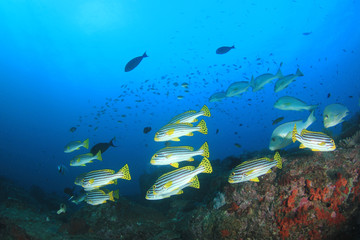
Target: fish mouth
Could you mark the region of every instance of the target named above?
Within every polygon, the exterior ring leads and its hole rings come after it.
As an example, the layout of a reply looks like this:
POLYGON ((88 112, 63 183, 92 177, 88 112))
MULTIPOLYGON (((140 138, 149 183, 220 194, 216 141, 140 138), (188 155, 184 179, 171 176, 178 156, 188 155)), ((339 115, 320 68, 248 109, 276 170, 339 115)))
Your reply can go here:
POLYGON ((230 183, 234 183, 234 180, 233 179, 229 179, 228 182, 230 183))

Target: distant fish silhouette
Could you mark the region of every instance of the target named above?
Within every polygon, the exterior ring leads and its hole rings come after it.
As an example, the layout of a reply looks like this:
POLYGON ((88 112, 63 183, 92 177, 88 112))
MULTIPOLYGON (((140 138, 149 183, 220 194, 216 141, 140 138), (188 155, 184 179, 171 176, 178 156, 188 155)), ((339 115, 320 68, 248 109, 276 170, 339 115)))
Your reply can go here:
POLYGON ((142 60, 143 58, 148 57, 146 53, 146 51, 142 56, 136 57, 131 60, 126 64, 125 68, 125 72, 128 72, 132 70, 139 65, 139 64, 142 60))
POLYGON ((114 139, 115 141, 115 136, 110 142, 106 143, 98 143, 91 148, 90 152, 94 155, 96 155, 100 150, 102 155, 110 146, 115 147, 116 147, 113 143, 114 139))
POLYGON ((235 48, 234 44, 233 46, 230 47, 226 46, 221 47, 216 50, 216 54, 224 54, 230 51, 230 50, 235 48))
POLYGON ((306 32, 302 33, 304 36, 306 36, 312 34, 312 32, 306 32))
POLYGON ((145 127, 143 131, 144 133, 145 134, 146 134, 151 131, 152 128, 150 127, 145 127))

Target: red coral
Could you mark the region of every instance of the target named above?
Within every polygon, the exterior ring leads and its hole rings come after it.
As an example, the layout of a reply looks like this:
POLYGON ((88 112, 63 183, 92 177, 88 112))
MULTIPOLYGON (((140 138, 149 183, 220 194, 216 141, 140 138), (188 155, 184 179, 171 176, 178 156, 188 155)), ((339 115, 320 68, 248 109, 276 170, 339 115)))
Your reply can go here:
POLYGON ((237 202, 232 202, 231 206, 228 210, 227 209, 228 213, 236 212, 239 208, 239 206, 235 203, 237 202))
POLYGON ((287 202, 287 207, 294 208, 295 206, 295 199, 298 192, 298 189, 294 189, 296 190, 293 190, 290 196, 288 197, 287 202))
POLYGON ((229 230, 225 229, 224 229, 220 231, 221 236, 224 238, 230 236, 230 234, 229 230))

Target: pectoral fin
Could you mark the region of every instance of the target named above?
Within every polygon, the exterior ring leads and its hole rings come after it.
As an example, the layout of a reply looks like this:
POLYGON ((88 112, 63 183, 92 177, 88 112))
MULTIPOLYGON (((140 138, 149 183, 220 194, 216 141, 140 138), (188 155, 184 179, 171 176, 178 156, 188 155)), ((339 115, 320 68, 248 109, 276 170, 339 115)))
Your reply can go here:
POLYGON ((172 184, 172 181, 167 182, 164 186, 165 188, 169 188, 172 184))
POLYGON ((174 129, 171 129, 167 131, 166 134, 167 135, 172 135, 174 133, 174 129))
POLYGON ((250 179, 250 181, 257 182, 259 182, 259 180, 256 176, 256 178, 250 179))
POLYGON ((176 168, 180 167, 179 166, 179 164, 177 163, 170 163, 170 165, 176 168))
POLYGON ((301 149, 305 148, 304 144, 300 144, 299 148, 301 149))
POLYGON ((170 140, 174 141, 180 141, 180 139, 178 138, 174 138, 170 140))

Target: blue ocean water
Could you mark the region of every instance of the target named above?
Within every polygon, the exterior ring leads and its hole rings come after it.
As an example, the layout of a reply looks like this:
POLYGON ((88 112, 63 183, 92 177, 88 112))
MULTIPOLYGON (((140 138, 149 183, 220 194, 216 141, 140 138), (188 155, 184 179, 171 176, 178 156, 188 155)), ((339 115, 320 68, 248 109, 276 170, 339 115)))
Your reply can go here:
MULTIPOLYGON (((334 103, 344 104, 350 111, 350 117, 358 111, 360 82, 359 72, 360 46, 359 11, 360 5, 358 1, 150 1, 47 1, 43 0, 25 1, 18 0, 0 2, 0 39, 1 119, 1 162, 0 175, 15 179, 25 186, 38 185, 49 191, 62 192, 65 187, 72 187, 75 176, 88 171, 107 168, 117 170, 127 163, 133 180, 119 183, 120 193, 124 195, 139 193, 139 177, 144 172, 150 172, 161 167, 149 165, 151 156, 164 145, 153 140, 155 132, 176 115, 188 110, 199 110, 205 103, 210 109, 212 118, 205 118, 209 131, 208 136, 197 133, 192 137, 183 137, 181 144, 190 145, 196 149, 208 140, 211 155, 210 160, 221 159, 233 155, 238 156, 247 151, 267 149, 274 126, 271 121, 279 117, 285 117, 284 122, 308 118, 308 112, 281 111, 272 107, 279 97, 287 95, 296 97, 310 104, 320 104, 315 113, 317 120, 309 129, 320 132, 323 128, 322 112, 326 105, 334 103), (267 72, 275 74, 282 62, 281 72, 285 75, 295 73, 298 67, 304 74, 283 91, 274 94, 274 81, 258 92, 247 91, 241 98, 227 98, 220 102, 212 103, 207 100, 213 93, 226 90, 232 82, 243 81, 267 72), (85 149, 69 154, 63 152, 64 146, 70 141, 90 139, 90 147, 99 142, 107 142, 115 136, 118 147, 109 149, 103 156, 103 162, 95 162, 84 167, 69 167, 69 161, 75 154, 86 153, 85 149), (146 51, 148 55, 132 72, 123 72, 126 63, 146 51), (218 47, 234 45, 234 49, 223 55, 214 54, 218 47), (57 173, 58 164, 64 164, 70 170, 64 175, 57 173), (179 85, 185 82, 189 84, 188 91, 179 85), (145 135, 143 129, 148 126, 153 129, 145 135), (75 132, 68 131, 72 126, 77 128, 75 132)), ((341 124, 331 129, 335 134, 340 132, 341 124)))

